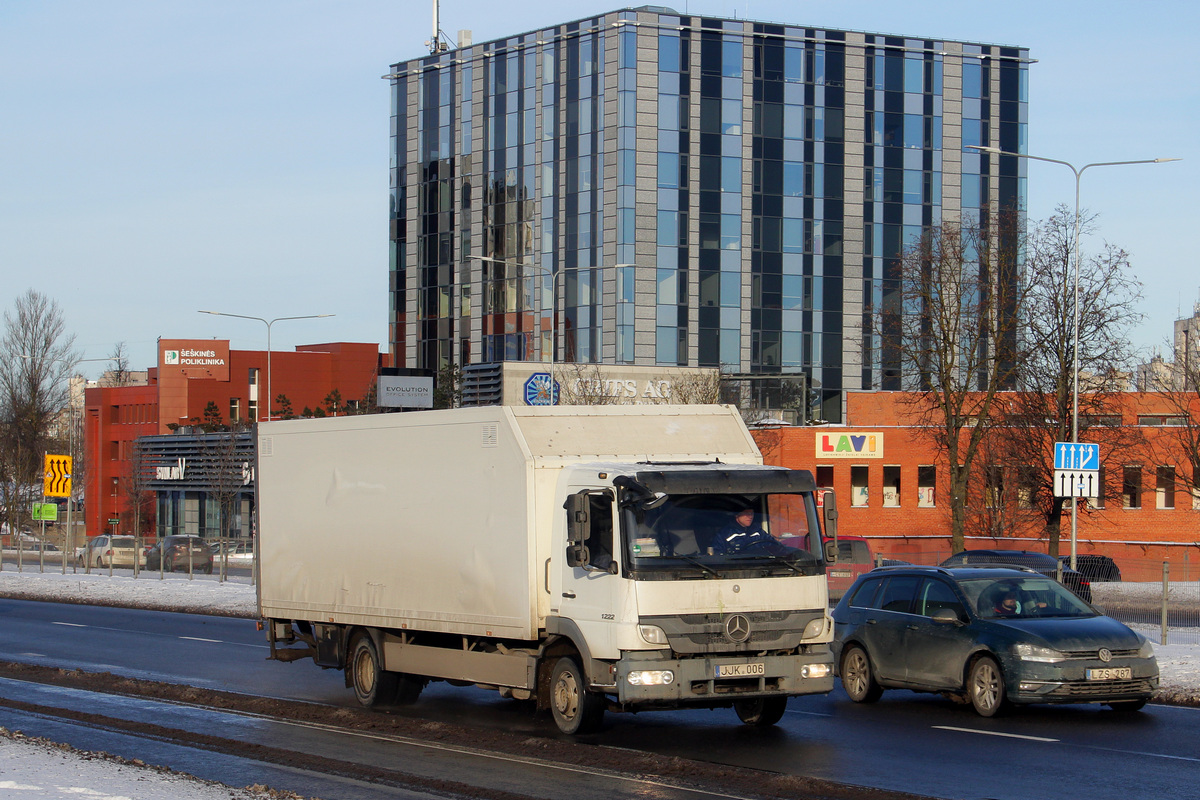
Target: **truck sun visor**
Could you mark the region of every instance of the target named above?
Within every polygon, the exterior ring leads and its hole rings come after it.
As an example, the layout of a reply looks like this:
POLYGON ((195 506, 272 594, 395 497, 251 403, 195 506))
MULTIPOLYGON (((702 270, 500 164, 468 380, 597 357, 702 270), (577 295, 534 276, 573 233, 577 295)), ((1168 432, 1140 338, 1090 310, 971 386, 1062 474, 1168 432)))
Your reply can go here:
POLYGON ((768 468, 728 470, 711 468, 702 470, 645 471, 637 473, 637 481, 651 492, 664 492, 669 495, 688 494, 757 494, 809 492, 816 489, 812 473, 805 470, 773 469, 768 468))

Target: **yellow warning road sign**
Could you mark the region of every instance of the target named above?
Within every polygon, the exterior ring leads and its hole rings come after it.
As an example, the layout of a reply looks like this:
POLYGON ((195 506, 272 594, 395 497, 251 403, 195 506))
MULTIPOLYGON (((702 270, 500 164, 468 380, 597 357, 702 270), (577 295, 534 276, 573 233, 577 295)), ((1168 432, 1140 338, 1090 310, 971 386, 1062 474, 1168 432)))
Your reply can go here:
POLYGON ((71 493, 71 480, 72 460, 71 456, 46 454, 45 458, 44 495, 48 497, 69 497, 71 493))

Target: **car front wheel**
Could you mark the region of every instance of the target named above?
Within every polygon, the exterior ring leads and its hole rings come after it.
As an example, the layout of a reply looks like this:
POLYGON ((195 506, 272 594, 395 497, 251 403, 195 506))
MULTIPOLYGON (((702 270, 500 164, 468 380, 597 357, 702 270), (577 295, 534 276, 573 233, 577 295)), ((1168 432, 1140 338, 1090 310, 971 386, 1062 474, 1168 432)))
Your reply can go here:
POLYGON ((843 657, 841 667, 841 678, 844 689, 851 700, 857 703, 871 703, 877 701, 882 694, 883 689, 874 679, 870 662, 865 650, 857 646, 850 646, 846 651, 843 657))
POLYGON ((1006 692, 1003 675, 997 662, 989 656, 983 656, 972 664, 968 679, 968 690, 969 698, 976 712, 982 717, 995 717, 1007 708, 1006 692))

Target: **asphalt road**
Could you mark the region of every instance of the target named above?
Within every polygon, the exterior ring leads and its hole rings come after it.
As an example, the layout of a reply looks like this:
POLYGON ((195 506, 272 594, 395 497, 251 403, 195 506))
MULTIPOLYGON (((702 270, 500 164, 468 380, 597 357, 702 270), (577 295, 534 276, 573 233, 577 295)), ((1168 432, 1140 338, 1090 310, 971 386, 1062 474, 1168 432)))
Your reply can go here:
MULTIPOLYGON (((1152 706, 1137 714, 1117 714, 1095 706, 1044 706, 1021 709, 1004 718, 985 720, 943 698, 893 691, 873 706, 851 704, 839 689, 829 696, 793 699, 782 723, 774 729, 758 730, 741 725, 731 710, 608 714, 605 729, 584 741, 720 763, 946 798, 1109 798, 1194 796, 1200 780, 1200 755, 1196 734, 1200 709, 1152 706)), ((252 621, 160 612, 0 600, 0 659, 100 671, 216 689, 349 706, 354 702, 339 672, 321 670, 309 662, 286 664, 266 661, 266 644, 252 621)), ((432 684, 416 705, 393 712, 426 719, 497 728, 536 737, 558 738, 553 722, 489 691, 432 684)))

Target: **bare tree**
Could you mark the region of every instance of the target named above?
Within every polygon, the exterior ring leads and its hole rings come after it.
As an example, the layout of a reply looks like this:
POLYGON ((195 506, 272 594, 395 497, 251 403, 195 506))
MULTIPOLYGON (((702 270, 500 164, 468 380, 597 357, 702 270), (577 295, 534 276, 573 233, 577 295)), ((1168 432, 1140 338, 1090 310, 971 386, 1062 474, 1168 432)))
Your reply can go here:
POLYGON ((74 349, 74 335, 67 333, 63 313, 55 301, 31 289, 14 300, 12 308, 4 312, 2 333, 0 337, 0 496, 10 528, 16 531, 22 520, 21 516, 40 492, 43 453, 49 449, 51 428, 68 404, 70 375, 80 357, 74 349))
MULTIPOLYGON (((121 483, 127 509, 133 513, 133 520, 131 533, 135 538, 135 548, 139 553, 146 528, 154 528, 156 509, 156 496, 150 487, 151 473, 153 468, 140 443, 136 440, 132 445, 126 475, 121 483)), ((139 561, 135 558, 134 565, 135 575, 138 570, 139 561)))
POLYGON ((1194 503, 1200 496, 1200 366, 1194 358, 1176 360, 1173 374, 1160 376, 1150 390, 1162 393, 1157 395, 1170 418, 1170 424, 1163 427, 1159 435, 1152 440, 1149 449, 1153 463, 1175 465, 1175 481, 1190 494, 1194 503))
POLYGON ((584 363, 567 363, 556 365, 553 371, 553 380, 559 384, 558 405, 611 405, 620 403, 616 381, 605 377, 603 372, 597 365, 584 363))
POLYGON ((118 387, 130 384, 133 380, 127 348, 125 342, 121 341, 116 343, 108 357, 110 362, 107 378, 109 385, 118 387))
POLYGON ((996 225, 944 222, 925 231, 920 240, 905 250, 895 268, 897 275, 886 287, 880 320, 884 362, 898 370, 902 386, 911 390, 908 411, 915 427, 939 451, 948 468, 948 492, 953 550, 962 550, 971 471, 988 430, 995 396, 1015 382, 1017 318, 1020 301, 1018 250, 1019 219, 1007 215, 996 225))
MULTIPOLYGON (((1060 205, 1053 216, 1032 230, 1026 241, 1026 288, 1023 307, 1022 348, 1019 391, 1001 397, 994 416, 992 454, 995 465, 1020 480, 1029 507, 1040 513, 1050 555, 1058 556, 1063 509, 1070 506, 1065 498, 1055 496, 1053 445, 1072 439, 1075 365, 1075 294, 1074 211, 1060 205)), ((1078 280, 1079 314, 1079 392, 1078 421, 1080 440, 1100 443, 1105 467, 1127 463, 1130 451, 1141 443, 1134 430, 1111 424, 1121 416, 1120 396, 1135 358, 1127 332, 1142 319, 1136 307, 1142 295, 1125 250, 1107 243, 1096 255, 1080 260, 1078 280)), ((1082 232, 1094 229, 1094 215, 1079 220, 1082 232)))

